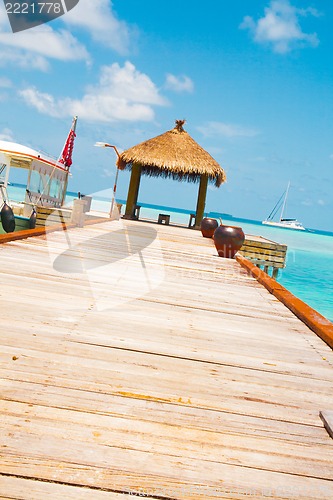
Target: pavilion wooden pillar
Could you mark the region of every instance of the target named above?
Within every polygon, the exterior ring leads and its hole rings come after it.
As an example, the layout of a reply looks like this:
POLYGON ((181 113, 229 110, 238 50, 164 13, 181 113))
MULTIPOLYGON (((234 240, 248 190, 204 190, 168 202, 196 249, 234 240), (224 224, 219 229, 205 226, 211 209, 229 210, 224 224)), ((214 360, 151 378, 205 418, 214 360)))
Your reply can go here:
POLYGON ((134 163, 132 168, 129 186, 127 198, 124 219, 136 219, 138 218, 135 213, 136 211, 137 202, 140 183, 141 175, 141 166, 134 163))
POLYGON ((200 181, 198 195, 197 205, 196 209, 195 226, 196 229, 200 228, 200 225, 204 215, 206 198, 208 182, 208 174, 204 174, 200 176, 200 181))

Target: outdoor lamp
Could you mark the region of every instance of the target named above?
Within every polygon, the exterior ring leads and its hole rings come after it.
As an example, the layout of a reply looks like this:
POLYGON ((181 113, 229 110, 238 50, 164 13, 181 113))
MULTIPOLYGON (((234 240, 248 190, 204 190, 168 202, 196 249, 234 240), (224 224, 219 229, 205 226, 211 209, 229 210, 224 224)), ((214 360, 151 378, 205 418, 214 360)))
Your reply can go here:
MULTIPOLYGON (((116 192, 118 177, 119 170, 117 165, 116 172, 115 180, 113 190, 113 196, 111 204, 110 213, 110 218, 112 215, 114 204, 116 197, 116 192)), ((116 147, 116 146, 103 142, 96 142, 95 145, 96 147, 113 148, 119 159, 120 155, 116 147)))

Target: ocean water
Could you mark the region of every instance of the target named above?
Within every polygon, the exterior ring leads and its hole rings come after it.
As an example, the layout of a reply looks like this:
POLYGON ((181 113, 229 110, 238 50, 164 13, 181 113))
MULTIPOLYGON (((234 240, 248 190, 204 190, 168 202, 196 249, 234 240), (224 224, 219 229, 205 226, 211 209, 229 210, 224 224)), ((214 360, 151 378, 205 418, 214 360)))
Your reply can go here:
MULTIPOLYGON (((228 214, 211 212, 204 215, 217 218, 222 218, 223 223, 240 226, 246 234, 262 236, 273 241, 288 245, 286 268, 280 271, 277 280, 295 295, 333 322, 333 233, 326 232, 313 229, 305 231, 299 231, 262 225, 259 221, 235 218, 228 214)), ((141 203, 140 218, 157 220, 159 213, 167 212, 171 215, 171 223, 188 225, 190 212, 192 211, 141 203)), ((110 208, 111 189, 93 197, 92 209, 108 212, 110 208)), ((12 184, 8 189, 8 195, 10 199, 18 201, 24 200, 25 186, 12 184)), ((66 198, 66 204, 70 205, 77 194, 69 192, 66 198)), ((124 204, 125 200, 116 200, 124 204)))

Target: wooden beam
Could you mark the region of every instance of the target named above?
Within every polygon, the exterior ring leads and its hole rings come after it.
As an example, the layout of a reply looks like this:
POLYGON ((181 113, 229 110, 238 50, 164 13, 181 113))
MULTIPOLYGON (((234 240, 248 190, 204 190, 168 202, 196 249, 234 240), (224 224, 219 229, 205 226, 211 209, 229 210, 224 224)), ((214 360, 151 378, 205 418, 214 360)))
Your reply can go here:
POLYGON ((135 219, 134 211, 135 213, 135 207, 137 204, 138 195, 140 183, 141 175, 141 166, 137 164, 133 164, 132 169, 127 199, 125 212, 124 219, 135 219))
POLYGON ((208 175, 205 174, 201 176, 200 181, 196 211, 195 226, 195 228, 200 228, 200 225, 204 215, 205 206, 207 189, 208 183, 208 175))

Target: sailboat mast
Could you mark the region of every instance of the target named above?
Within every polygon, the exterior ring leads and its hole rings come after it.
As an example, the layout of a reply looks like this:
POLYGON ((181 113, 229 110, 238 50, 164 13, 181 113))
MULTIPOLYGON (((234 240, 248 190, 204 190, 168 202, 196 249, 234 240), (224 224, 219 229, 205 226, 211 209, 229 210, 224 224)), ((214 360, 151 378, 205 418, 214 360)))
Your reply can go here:
POLYGON ((283 218, 283 214, 285 209, 287 199, 290 186, 290 182, 289 180, 287 187, 283 203, 280 217, 280 223, 283 218))

